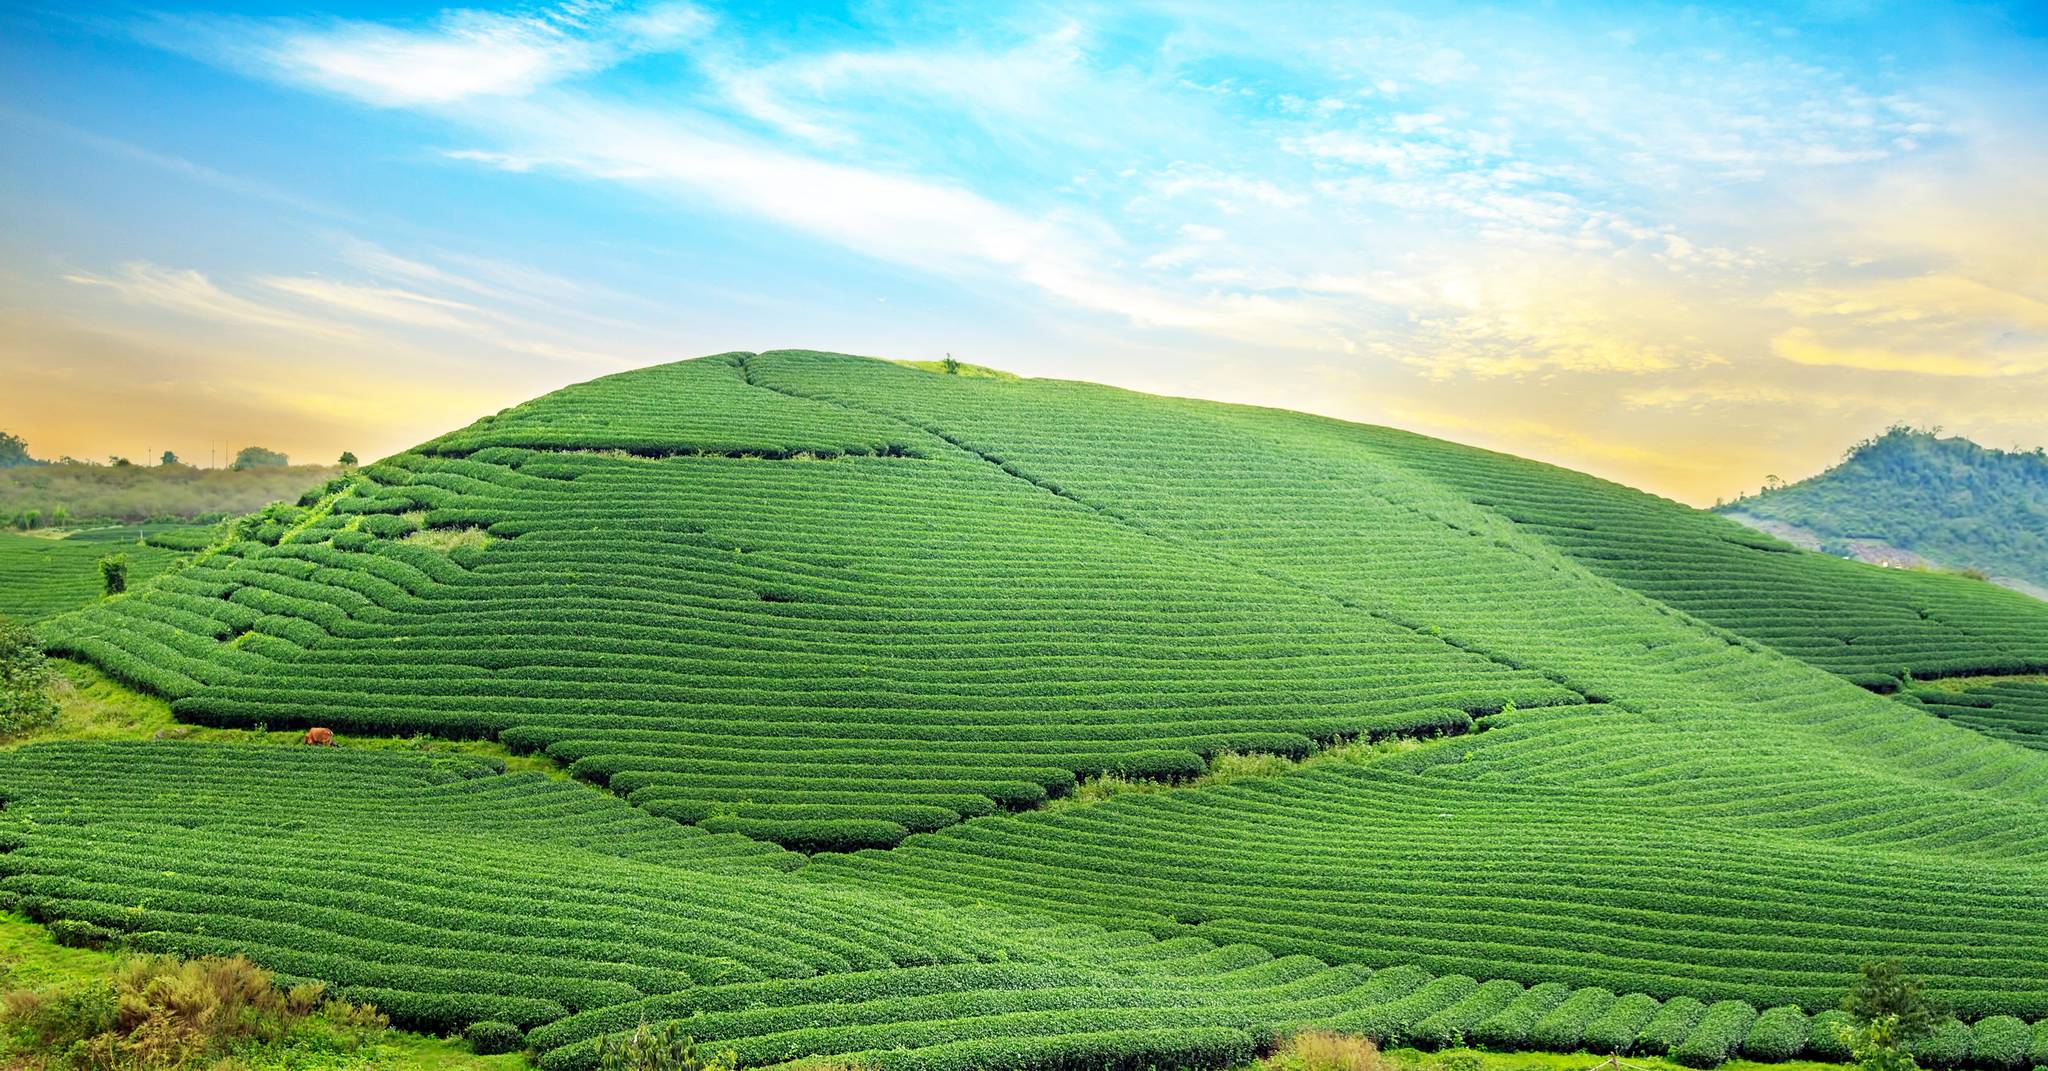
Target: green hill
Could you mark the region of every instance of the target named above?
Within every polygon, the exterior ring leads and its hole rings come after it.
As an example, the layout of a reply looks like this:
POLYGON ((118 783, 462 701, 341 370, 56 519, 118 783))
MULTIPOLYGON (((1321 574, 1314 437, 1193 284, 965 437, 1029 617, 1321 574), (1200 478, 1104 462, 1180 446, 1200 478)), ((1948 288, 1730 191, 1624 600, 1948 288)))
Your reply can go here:
POLYGON ((1965 439, 1897 426, 1852 448, 1841 463, 1814 477, 1747 496, 1718 510, 1747 523, 1776 524, 1829 552, 1846 557, 1867 557, 1904 551, 1947 569, 1973 569, 2038 596, 2048 597, 2048 453, 1992 450, 1965 439))
POLYGON ((2048 673, 2048 604, 1963 577, 1884 570, 1800 550, 1721 518, 1571 472, 1388 429, 1067 382, 947 375, 881 361, 790 351, 712 357, 607 377, 507 410, 380 463, 145 586, 42 626, 51 647, 172 698, 178 717, 201 724, 486 737, 551 756, 592 787, 390 754, 172 744, 40 745, 0 756, 0 893, 22 909, 185 951, 244 951, 285 974, 326 979, 418 1026, 513 1018, 551 1068, 592 1067, 597 1036, 665 1019, 758 1065, 820 1055, 917 1068, 1225 1065, 1304 1023, 1437 1043, 1665 1049, 1699 1067, 1738 1052, 1830 1055, 1822 1012, 1866 958, 1896 956, 1978 1025, 1953 1024, 1928 1063, 2048 1059, 2048 991, 2048 754, 2011 744, 2020 728, 1927 701, 2048 673), (1183 787, 1040 807, 1109 772, 1183 787), (1269 776, 1211 781, 1203 775, 1228 751, 1306 759, 1269 776))

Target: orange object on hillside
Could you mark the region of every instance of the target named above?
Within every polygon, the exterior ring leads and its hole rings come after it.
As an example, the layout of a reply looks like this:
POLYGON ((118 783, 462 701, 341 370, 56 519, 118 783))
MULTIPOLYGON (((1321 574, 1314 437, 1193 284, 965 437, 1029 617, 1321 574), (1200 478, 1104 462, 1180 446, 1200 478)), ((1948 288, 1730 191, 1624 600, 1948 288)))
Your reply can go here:
POLYGON ((334 740, 334 736, 331 730, 323 727, 310 728, 304 735, 303 744, 317 746, 331 746, 334 740))

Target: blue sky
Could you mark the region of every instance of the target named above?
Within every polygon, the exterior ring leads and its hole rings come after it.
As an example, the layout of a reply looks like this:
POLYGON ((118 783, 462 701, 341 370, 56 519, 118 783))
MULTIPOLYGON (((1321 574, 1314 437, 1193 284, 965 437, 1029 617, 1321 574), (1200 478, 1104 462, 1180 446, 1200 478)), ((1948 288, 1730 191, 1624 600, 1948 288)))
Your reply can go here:
POLYGON ((1697 502, 1819 469, 1851 442, 1896 420, 1942 425, 2003 447, 2048 441, 2048 212, 2042 208, 2048 57, 2042 13, 2021 7, 1516 5, 1482 7, 1217 4, 754 5, 589 3, 494 8, 226 5, 96 9, 19 6, 0 12, 0 362, 10 382, 0 420, 44 454, 149 453, 261 442, 304 456, 389 452, 554 386, 637 365, 725 350, 805 346, 922 360, 946 354, 1015 371, 1325 412, 1538 456, 1697 502))

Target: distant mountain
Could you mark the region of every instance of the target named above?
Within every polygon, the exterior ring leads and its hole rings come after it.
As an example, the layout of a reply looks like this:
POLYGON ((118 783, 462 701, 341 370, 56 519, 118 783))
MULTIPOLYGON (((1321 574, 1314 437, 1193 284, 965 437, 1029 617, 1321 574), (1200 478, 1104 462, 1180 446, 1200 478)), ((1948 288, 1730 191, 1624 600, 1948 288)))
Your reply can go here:
POLYGON ((1898 566, 1921 566, 1981 572, 1994 581, 2048 599, 2048 453, 2003 451, 1930 431, 1894 426, 1878 437, 1856 444, 1838 465, 1814 477, 1716 507, 1724 515, 1787 540, 1841 556, 1898 566))

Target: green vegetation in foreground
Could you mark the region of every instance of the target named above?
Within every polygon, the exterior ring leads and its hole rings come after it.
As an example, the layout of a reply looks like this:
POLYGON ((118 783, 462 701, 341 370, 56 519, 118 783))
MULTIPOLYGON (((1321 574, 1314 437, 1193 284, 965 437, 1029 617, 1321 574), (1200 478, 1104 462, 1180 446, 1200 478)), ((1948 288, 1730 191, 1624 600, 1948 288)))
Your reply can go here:
MULTIPOLYGON (((198 1055, 180 1062, 152 1061, 130 1054, 123 1071, 177 1068, 189 1071, 505 1071, 527 1066, 522 1055, 479 1057, 464 1042, 366 1025, 336 1024, 331 1016, 318 1030, 302 1023, 282 1037, 268 1042, 248 1040, 232 1047, 231 1054, 198 1055)), ((74 994, 106 993, 117 985, 129 958, 117 952, 59 945, 45 928, 11 912, 0 912, 0 1066, 13 1071, 54 1071, 75 1065, 50 1049, 53 1045, 24 1036, 25 1021, 62 1018, 51 1006, 67 1006, 75 1023, 81 1002, 74 994)))
POLYGON ((2025 452, 1987 448, 1960 437, 1941 438, 1937 431, 1894 426, 1877 437, 1855 444, 1839 464, 1810 479, 1766 489, 1716 508, 1731 514, 1745 514, 1798 526, 1821 538, 1823 551, 1848 556, 1855 540, 1877 540, 1954 568, 1972 568, 1995 577, 2012 577, 2032 585, 2036 592, 2048 588, 2048 453, 2039 448, 2025 452))
POLYGON ((222 728, 483 737, 560 762, 625 799, 456 755, 180 741, 48 744, 0 752, 1 892, 37 917, 101 927, 182 954, 238 951, 438 1030, 503 1019, 525 1029, 548 1071, 591 1068, 605 1037, 675 1022, 753 1065, 819 1056, 907 1068, 1218 1066, 1249 1059, 1290 1026, 1506 1049, 1604 1044, 1704 1067, 1746 1050, 1790 1058, 1832 1042, 1830 1006, 1862 959, 1896 956, 1965 1014, 1931 1035, 1928 1064, 2025 1053, 2048 1006, 2048 758, 1871 692, 1936 677, 2048 670, 2048 606, 1973 580, 1872 569, 1792 548, 1721 519, 1574 473, 1387 429, 1052 381, 949 375, 831 354, 735 354, 626 373, 540 397, 361 470, 143 589, 43 624, 54 648, 169 698, 179 721, 222 728), (1446 737, 1351 763, 1313 760, 1356 739, 1446 737), (1182 784, 1175 792, 1117 791, 1118 780, 1182 784), (1099 800, 1046 809, 1093 780, 1099 800), (481 530, 482 544, 412 537, 481 530))

